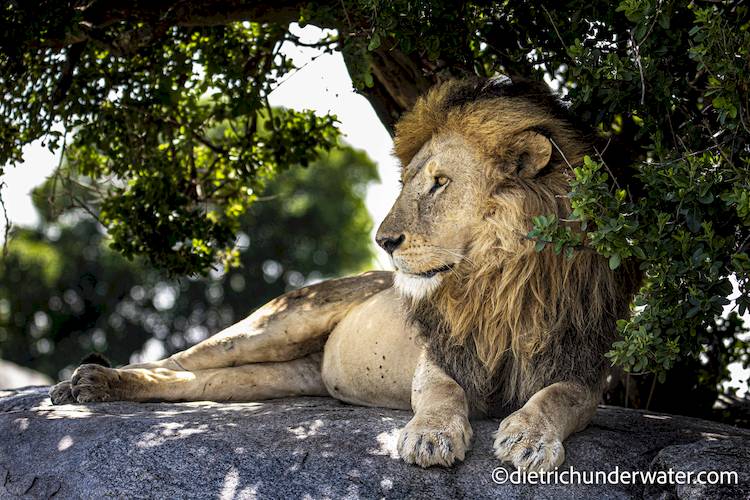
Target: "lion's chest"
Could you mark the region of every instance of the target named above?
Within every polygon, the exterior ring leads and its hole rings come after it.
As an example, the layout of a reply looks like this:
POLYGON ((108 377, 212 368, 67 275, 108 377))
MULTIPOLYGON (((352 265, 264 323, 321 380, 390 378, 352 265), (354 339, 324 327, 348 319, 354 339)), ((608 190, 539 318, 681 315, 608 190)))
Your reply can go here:
POLYGON ((508 390, 507 384, 513 382, 502 375, 509 368, 513 361, 508 357, 503 361, 501 368, 494 373, 490 373, 480 361, 473 344, 469 341, 464 345, 455 345, 447 334, 433 331, 428 335, 422 335, 427 341, 428 348, 432 359, 440 366, 464 389, 472 414, 477 415, 495 417, 502 417, 519 408, 523 403, 512 398, 508 399, 505 395, 514 393, 508 390))
POLYGON ((509 353, 504 354, 494 370, 489 370, 481 361, 473 340, 474 336, 469 334, 465 342, 458 344, 439 314, 429 306, 411 311, 411 317, 426 345, 431 358, 435 362, 464 389, 472 414, 480 416, 501 417, 519 408, 525 401, 523 395, 525 387, 520 383, 519 364, 509 353))

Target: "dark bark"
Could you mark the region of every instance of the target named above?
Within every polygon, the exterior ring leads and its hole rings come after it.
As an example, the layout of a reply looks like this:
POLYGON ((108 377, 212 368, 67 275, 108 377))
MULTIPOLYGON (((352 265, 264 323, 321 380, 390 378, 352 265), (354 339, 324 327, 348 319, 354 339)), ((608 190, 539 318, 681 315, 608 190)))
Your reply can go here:
POLYGON ((90 4, 82 11, 84 23, 99 28, 121 21, 137 21, 149 23, 165 23, 182 26, 215 26, 240 21, 250 21, 287 24, 298 19, 300 10, 307 2, 296 0, 276 0, 272 2, 257 2, 244 0, 99 0, 90 4))
MULTIPOLYGON (((386 49, 382 46, 369 54, 371 59, 371 69, 373 76, 373 86, 361 91, 373 107, 379 118, 389 132, 393 136, 393 126, 402 113, 411 108, 418 97, 433 85, 437 81, 434 76, 427 73, 424 67, 416 56, 406 54, 397 48, 392 46, 386 49)), ((351 69, 351 56, 345 53, 344 57, 347 65, 351 69)))

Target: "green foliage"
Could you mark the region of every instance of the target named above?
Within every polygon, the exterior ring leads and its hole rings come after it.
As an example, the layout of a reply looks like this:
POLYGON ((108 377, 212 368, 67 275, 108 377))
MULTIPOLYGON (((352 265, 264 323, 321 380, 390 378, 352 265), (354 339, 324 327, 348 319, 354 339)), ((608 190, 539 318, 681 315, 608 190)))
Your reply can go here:
MULTIPOLYGON (((748 12, 745 6, 731 11, 714 5, 704 8, 627 0, 618 7, 633 25, 630 41, 631 50, 622 54, 576 44, 568 50, 578 59, 576 95, 592 100, 595 93, 604 93, 607 110, 624 112, 638 129, 635 135, 646 151, 645 159, 635 164, 637 183, 621 187, 603 161, 586 158, 584 164, 574 169, 571 197, 573 209, 572 217, 586 234, 586 244, 609 259, 610 267, 617 269, 626 259, 634 259, 646 278, 636 301, 636 315, 619 323, 622 339, 615 343, 609 357, 630 372, 654 372, 663 383, 667 371, 681 359, 698 357, 715 334, 712 330, 733 292, 729 277, 736 277, 740 294, 735 303, 741 316, 750 308, 748 194, 750 190, 748 111, 746 105, 750 83, 748 12), (674 25, 684 25, 687 17, 691 29, 674 30, 674 25), (641 102, 631 100, 641 94, 638 89, 649 92, 641 102), (687 75, 673 73, 678 64, 687 75), (688 54, 679 58, 679 49, 688 54), (637 76, 642 68, 643 81, 637 76)), ((580 236, 566 226, 564 234, 555 221, 538 221, 531 235, 565 248, 580 247, 580 236)), ((615 116, 608 128, 615 135, 626 117, 615 116)), ((731 361, 742 360, 746 353, 738 353, 731 361)))
POLYGON ((146 256, 151 264, 175 274, 206 273, 214 262, 231 263, 238 221, 270 175, 293 164, 305 165, 336 145, 335 117, 317 117, 310 112, 269 109, 266 96, 293 65, 278 51, 288 32, 279 26, 243 23, 203 28, 171 27, 158 34, 145 25, 116 24, 99 34, 102 43, 76 43, 60 51, 44 46, 46 33, 67 29, 71 14, 45 19, 46 25, 38 26, 33 14, 10 2, 1 11, 1 25, 28 23, 28 31, 13 34, 14 38, 0 39, 3 49, 1 86, 4 97, 0 114, 0 165, 19 159, 22 145, 45 135, 51 148, 60 147, 61 133, 50 127, 56 123, 75 133, 66 155, 74 169, 91 178, 117 178, 101 201, 101 222, 109 229, 114 248, 127 257, 146 256))
MULTIPOLYGON (((615 343, 609 354, 613 361, 634 372, 654 372, 662 382, 667 372, 680 357, 698 357, 710 336, 710 329, 729 301, 733 289, 728 276, 735 275, 741 292, 736 301, 740 315, 748 309, 748 266, 746 245, 750 227, 740 215, 742 196, 737 194, 737 186, 748 182, 747 176, 724 163, 720 156, 707 152, 665 162, 649 161, 639 164, 638 176, 642 184, 642 193, 636 199, 614 184, 603 163, 586 158, 583 165, 574 169, 575 179, 572 183, 572 216, 586 233, 586 244, 609 259, 610 267, 616 269, 626 259, 635 259, 645 276, 644 285, 636 299, 636 313, 631 319, 618 322, 623 338, 615 343)), ((546 240, 571 249, 581 245, 581 233, 565 227, 567 233, 562 233, 555 220, 545 225, 539 223, 531 235, 539 233, 546 240)))
POLYGON ((371 259, 369 234, 373 226, 363 201, 366 186, 377 178, 375 166, 364 153, 345 148, 333 150, 307 168, 288 169, 269 182, 258 201, 240 218, 238 266, 202 279, 168 279, 137 260, 131 262, 111 250, 101 228, 77 208, 54 216, 47 211, 51 182, 35 192, 43 220, 40 228, 17 228, 6 259, 0 263, 0 357, 35 368, 55 378, 92 350, 102 352, 118 364, 129 362, 131 354, 154 342, 170 354, 241 319, 255 308, 286 291, 312 281, 361 271, 369 266, 371 259))
MULTIPOLYGON (((437 2, 426 0, 411 1, 407 0, 388 1, 382 0, 355 0, 350 3, 355 11, 368 18, 371 25, 371 32, 363 34, 369 39, 367 51, 375 51, 385 44, 390 49, 396 47, 406 53, 416 53, 429 60, 437 62, 441 58, 440 65, 459 66, 470 64, 472 53, 466 50, 470 45, 469 36, 473 23, 479 20, 465 14, 475 12, 475 7, 465 4, 458 5, 454 2, 437 2)), ((356 84, 358 77, 352 77, 356 84)))

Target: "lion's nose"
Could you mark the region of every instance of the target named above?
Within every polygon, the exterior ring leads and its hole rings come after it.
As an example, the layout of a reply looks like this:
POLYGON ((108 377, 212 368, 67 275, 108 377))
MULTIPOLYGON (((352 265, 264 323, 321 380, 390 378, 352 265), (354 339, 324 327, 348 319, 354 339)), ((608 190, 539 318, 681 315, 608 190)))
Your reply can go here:
POLYGON ((377 237, 376 240, 377 244, 385 250, 388 254, 392 254, 403 242, 405 239, 405 235, 401 234, 396 237, 390 236, 377 237))

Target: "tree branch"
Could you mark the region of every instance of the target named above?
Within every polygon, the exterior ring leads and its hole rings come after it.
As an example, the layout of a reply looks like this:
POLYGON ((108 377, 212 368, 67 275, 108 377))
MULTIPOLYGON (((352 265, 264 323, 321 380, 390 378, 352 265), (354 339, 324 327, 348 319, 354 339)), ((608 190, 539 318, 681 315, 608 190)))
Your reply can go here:
MULTIPOLYGON (((276 0, 272 2, 260 2, 245 0, 108 0, 95 0, 84 7, 80 13, 83 20, 63 39, 46 39, 44 45, 59 48, 93 38, 91 34, 97 30, 122 21, 191 27, 224 25, 232 22, 249 21, 286 25, 299 19, 300 9, 309 3, 302 0, 276 0)), ((330 5, 338 5, 332 0, 330 5)))
MULTIPOLYGON (((47 39, 42 42, 45 46, 59 49, 73 45, 81 48, 86 41, 101 43, 97 36, 106 28, 119 22, 143 23, 138 32, 134 31, 123 44, 124 53, 130 53, 127 49, 149 43, 148 34, 162 33, 171 26, 214 26, 243 21, 250 21, 275 24, 285 27, 291 22, 298 20, 301 9, 309 3, 303 0, 276 0, 272 2, 240 0, 94 0, 81 9, 79 24, 70 30, 64 39, 47 39)), ((431 71, 430 63, 421 59, 417 53, 405 54, 391 41, 369 53, 373 78, 373 86, 360 92, 367 98, 388 131, 393 135, 393 126, 402 113, 411 108, 416 98, 440 80, 462 71, 472 73, 471 68, 444 68, 439 71, 431 71)), ((367 26, 359 26, 368 20, 345 11, 337 18, 330 16, 330 10, 341 10, 343 6, 340 0, 323 0, 328 9, 319 9, 326 18, 308 20, 319 27, 336 29, 340 32, 339 43, 347 36, 357 36, 361 33, 368 33, 367 26)), ((344 58, 348 68, 353 64, 346 52, 344 58)))

